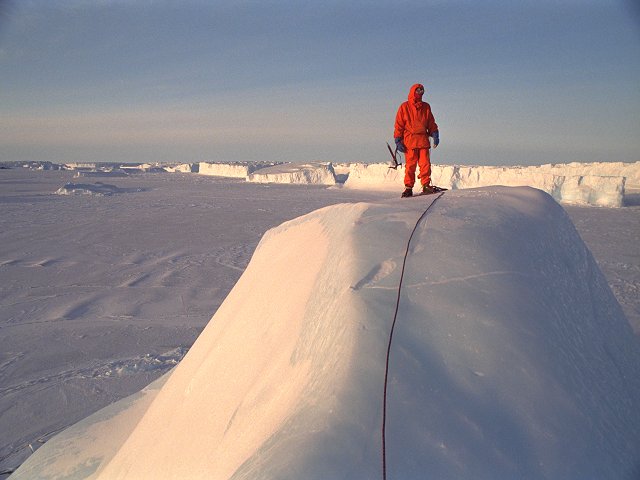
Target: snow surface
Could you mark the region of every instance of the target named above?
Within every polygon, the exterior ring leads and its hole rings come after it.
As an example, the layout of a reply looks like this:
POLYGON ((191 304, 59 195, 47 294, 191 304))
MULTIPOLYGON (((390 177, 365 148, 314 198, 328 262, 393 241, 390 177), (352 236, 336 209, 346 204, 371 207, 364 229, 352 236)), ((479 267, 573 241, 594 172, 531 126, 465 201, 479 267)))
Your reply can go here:
MULTIPOLYGON (((137 391, 170 369, 190 346, 245 269, 262 234, 269 228, 328 204, 398 198, 398 190, 359 190, 320 186, 245 183, 243 179, 227 179, 187 174, 138 173, 107 180, 127 194, 106 196, 86 195, 52 195, 60 187, 74 182, 79 169, 39 169, 35 162, 30 169, 9 163, 0 173, 0 472, 11 471, 54 434, 104 406, 137 391)), ((591 208, 564 205, 597 260, 633 328, 640 333, 640 194, 625 190, 625 208, 591 208)), ((121 164, 86 164, 84 171, 117 171, 121 164)), ((336 164, 336 176, 347 176, 349 169, 336 164)))
POLYGON ((104 406, 139 390, 168 370, 193 343, 240 276, 265 230, 328 204, 385 198, 383 193, 328 189, 320 186, 264 185, 190 174, 140 173, 108 179, 125 195, 55 195, 56 190, 68 183, 76 183, 75 171, 32 170, 19 167, 0 171, 0 472, 13 469, 54 434, 104 406))
POLYGON ((116 169, 104 171, 105 170, 84 170, 80 169, 75 172, 74 178, 81 178, 112 177, 125 177, 129 175, 128 173, 121 169, 116 169))
POLYGON ((564 210, 546 194, 530 188, 491 187, 448 192, 444 195, 344 204, 321 209, 273 228, 262 238, 249 265, 187 355, 171 373, 136 396, 113 405, 57 436, 29 458, 11 479, 36 478, 51 474, 56 478, 381 478, 382 432, 386 432, 386 455, 389 478, 424 478, 426 471, 435 478, 609 479, 632 478, 640 461, 640 347, 605 279, 564 210), (382 424, 385 360, 394 318, 396 322, 390 354, 386 428, 382 424))
POLYGON ((631 212, 640 213, 640 194, 635 194, 630 197, 635 206, 618 209, 598 209, 569 206, 564 206, 575 225, 597 260, 599 266, 607 278, 608 282, 633 328, 636 335, 640 335, 640 218, 627 216, 631 212))
MULTIPOLYGON (((109 196, 123 193, 138 192, 142 189, 123 189, 113 185, 100 182, 96 182, 92 184, 86 184, 68 183, 54 192, 58 195, 86 195, 109 196)), ((100 176, 122 176, 115 173, 109 173, 111 174, 99 175, 100 176)))

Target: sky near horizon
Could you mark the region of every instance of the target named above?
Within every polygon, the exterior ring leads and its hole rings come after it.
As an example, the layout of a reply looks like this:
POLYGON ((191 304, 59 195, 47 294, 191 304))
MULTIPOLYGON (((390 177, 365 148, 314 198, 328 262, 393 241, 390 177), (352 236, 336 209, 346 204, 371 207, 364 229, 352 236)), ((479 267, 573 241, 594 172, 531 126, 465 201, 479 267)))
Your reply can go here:
POLYGON ((635 0, 531 0, 333 1, 254 1, 0 0, 0 161, 111 161, 115 162, 278 161, 387 162, 386 142, 392 142, 395 113, 413 83, 423 83, 440 129, 441 145, 433 154, 433 163, 451 164, 505 165, 600 161, 640 161, 640 9, 635 0))

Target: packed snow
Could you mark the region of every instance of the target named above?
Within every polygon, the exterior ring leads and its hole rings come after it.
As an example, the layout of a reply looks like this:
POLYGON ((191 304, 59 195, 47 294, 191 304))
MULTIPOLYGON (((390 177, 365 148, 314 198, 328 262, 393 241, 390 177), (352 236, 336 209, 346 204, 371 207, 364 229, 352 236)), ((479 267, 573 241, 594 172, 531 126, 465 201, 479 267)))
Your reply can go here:
POLYGON ((563 209, 548 194, 526 187, 492 187, 452 191, 436 196, 341 204, 314 211, 267 231, 244 272, 186 356, 174 370, 149 388, 88 418, 46 443, 11 478, 32 478, 292 478, 383 478, 383 464, 389 478, 423 478, 426 472, 437 478, 608 479, 633 478, 640 460, 640 346, 595 261, 563 209))
MULTIPOLYGON (((397 197, 401 188, 365 190, 305 185, 256 184, 236 179, 179 173, 167 175, 150 166, 122 175, 120 165, 85 165, 81 168, 59 168, 54 164, 32 163, 27 169, 9 165, 0 172, 0 279, 0 479, 14 469, 56 433, 102 407, 139 390, 170 369, 183 357, 247 266, 258 242, 266 230, 323 206, 344 202, 379 202, 397 197), (102 171, 121 195, 54 195, 55 191, 73 180, 80 170, 88 175, 102 171)), ((630 323, 640 334, 640 260, 637 246, 640 242, 640 196, 626 189, 623 208, 588 208, 564 205, 595 256, 630 323)), ((356 291, 366 290, 398 266, 384 260, 355 283, 356 291)), ((114 452, 130 431, 135 412, 129 409, 129 420, 122 418, 120 441, 111 431, 108 436, 114 452)), ((338 187, 348 178, 352 166, 334 165, 338 187)), ((151 401, 164 379, 138 394, 151 401)), ((91 417, 67 432, 85 428, 88 424, 107 425, 91 417)), ((116 402, 111 412, 125 408, 116 402)), ((448 192, 446 196, 466 192, 462 190, 448 192)), ((105 448, 105 443, 97 442, 96 449, 105 448)), ((389 236, 389 248, 397 247, 389 236)), ((136 401, 140 412, 146 410, 136 401)), ((102 412, 105 419, 113 414, 102 412)))

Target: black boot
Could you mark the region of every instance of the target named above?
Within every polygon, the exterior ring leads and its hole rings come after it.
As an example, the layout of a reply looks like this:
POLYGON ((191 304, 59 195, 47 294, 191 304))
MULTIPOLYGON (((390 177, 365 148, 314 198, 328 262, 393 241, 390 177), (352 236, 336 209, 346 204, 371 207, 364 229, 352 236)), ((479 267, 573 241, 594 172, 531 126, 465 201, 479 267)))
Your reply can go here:
POLYGON ((411 197, 413 194, 412 188, 408 187, 406 187, 404 191, 403 191, 401 196, 402 198, 407 197, 411 197))

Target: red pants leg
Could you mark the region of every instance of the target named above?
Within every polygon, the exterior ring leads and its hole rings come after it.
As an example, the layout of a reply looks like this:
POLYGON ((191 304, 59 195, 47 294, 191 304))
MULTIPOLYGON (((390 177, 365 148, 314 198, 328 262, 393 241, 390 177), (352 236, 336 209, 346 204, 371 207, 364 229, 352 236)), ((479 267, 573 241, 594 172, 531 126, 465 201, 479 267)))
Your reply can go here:
POLYGON ((405 187, 409 188, 413 188, 415 181, 415 176, 416 168, 418 163, 419 155, 419 149, 407 149, 405 156, 405 174, 404 183, 405 187))
POLYGON ((425 148, 419 150, 418 164, 420 171, 419 175, 420 181, 422 186, 430 185, 431 179, 431 174, 430 153, 429 149, 425 148))
POLYGON ((431 169, 429 149, 425 148, 418 149, 408 149, 405 155, 406 164, 405 171, 405 178, 404 183, 406 187, 413 188, 415 181, 415 177, 416 167, 419 166, 419 178, 422 185, 429 185, 431 180, 431 169))

